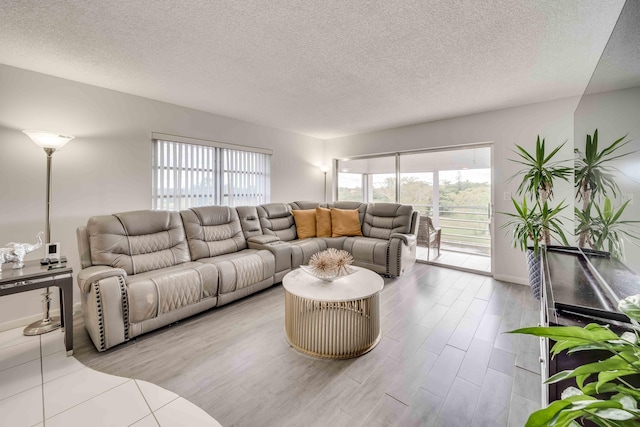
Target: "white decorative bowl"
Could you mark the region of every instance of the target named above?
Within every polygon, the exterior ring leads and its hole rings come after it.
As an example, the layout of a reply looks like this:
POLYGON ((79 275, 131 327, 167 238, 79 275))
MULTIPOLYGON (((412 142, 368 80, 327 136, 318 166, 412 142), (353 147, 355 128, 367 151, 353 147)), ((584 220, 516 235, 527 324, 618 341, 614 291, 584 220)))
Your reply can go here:
POLYGON ((301 265, 300 267, 303 271, 312 276, 319 279, 324 281, 331 282, 342 277, 347 276, 356 272, 357 270, 351 267, 347 267, 347 273, 343 273, 339 275, 325 276, 318 275, 313 272, 311 267, 307 265, 301 265))

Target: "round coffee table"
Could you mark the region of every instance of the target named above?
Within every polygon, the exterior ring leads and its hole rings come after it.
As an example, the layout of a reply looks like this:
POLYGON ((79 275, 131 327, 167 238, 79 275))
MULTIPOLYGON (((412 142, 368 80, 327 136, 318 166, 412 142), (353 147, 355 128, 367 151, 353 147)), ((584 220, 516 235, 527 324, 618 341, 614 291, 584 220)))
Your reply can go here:
POLYGON ((385 283, 379 275, 369 270, 358 267, 350 267, 357 271, 352 274, 339 278, 332 282, 327 282, 316 278, 300 269, 296 269, 285 276, 282 282, 285 292, 285 329, 286 337, 291 346, 305 354, 322 358, 341 359, 357 357, 371 350, 378 344, 381 335, 380 326, 380 306, 379 293, 385 283))

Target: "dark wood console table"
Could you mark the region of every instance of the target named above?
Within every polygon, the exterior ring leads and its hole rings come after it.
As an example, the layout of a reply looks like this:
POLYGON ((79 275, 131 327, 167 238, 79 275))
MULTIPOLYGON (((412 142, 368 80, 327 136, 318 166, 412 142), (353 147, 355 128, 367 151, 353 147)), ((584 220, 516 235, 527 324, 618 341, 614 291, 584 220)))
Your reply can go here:
MULTIPOLYGON (((630 320, 617 309, 617 302, 625 297, 640 293, 640 277, 619 261, 610 258, 606 252, 583 250, 571 247, 558 247, 550 246, 542 254, 543 279, 541 307, 541 326, 585 326, 590 323, 609 325, 618 334, 630 327, 630 320)), ((561 381, 555 384, 545 385, 544 380, 560 371, 572 369, 580 365, 611 357, 609 352, 580 352, 569 356, 564 351, 551 360, 549 351, 554 342, 541 338, 542 388, 542 406, 559 399, 564 388, 576 384, 573 379, 561 381)))
POLYGON ((73 355, 73 291, 72 268, 65 265, 67 264, 53 264, 51 268, 46 265, 41 265, 39 261, 27 261, 22 269, 13 269, 11 263, 3 264, 0 273, 0 296, 9 295, 54 286, 58 287, 60 292, 60 300, 61 324, 64 331, 64 336, 66 351, 68 356, 73 355))

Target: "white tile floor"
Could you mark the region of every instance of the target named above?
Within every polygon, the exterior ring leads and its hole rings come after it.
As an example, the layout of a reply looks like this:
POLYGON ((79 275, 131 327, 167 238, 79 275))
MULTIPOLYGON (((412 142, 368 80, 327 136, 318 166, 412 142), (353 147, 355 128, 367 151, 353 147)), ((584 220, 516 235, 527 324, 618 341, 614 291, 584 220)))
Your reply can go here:
POLYGON ((109 375, 89 369, 73 357, 66 357, 62 332, 56 331, 40 336, 25 337, 20 328, 0 333, 0 426, 14 427, 25 426, 50 427, 105 426, 166 427, 189 426, 220 427, 219 423, 198 407, 176 394, 148 382, 109 375))

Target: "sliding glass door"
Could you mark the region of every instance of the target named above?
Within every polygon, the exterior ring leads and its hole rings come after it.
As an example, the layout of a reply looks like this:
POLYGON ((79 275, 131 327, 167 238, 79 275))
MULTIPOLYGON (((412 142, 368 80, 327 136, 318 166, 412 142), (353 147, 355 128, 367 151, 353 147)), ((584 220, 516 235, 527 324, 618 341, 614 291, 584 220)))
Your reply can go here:
POLYGON ((492 220, 491 179, 491 145, 475 145, 455 149, 397 153, 371 157, 337 161, 338 185, 338 200, 347 200, 367 202, 397 202, 411 205, 420 212, 421 220, 418 243, 418 259, 437 264, 441 264, 459 268, 490 273, 491 269, 492 220))
POLYGON ((364 158, 338 161, 338 200, 342 200, 366 202, 388 202, 395 203, 397 199, 396 172, 396 160, 395 156, 385 156, 381 157, 364 158))

